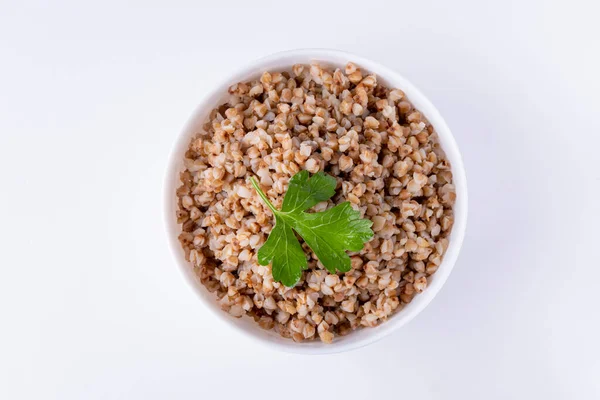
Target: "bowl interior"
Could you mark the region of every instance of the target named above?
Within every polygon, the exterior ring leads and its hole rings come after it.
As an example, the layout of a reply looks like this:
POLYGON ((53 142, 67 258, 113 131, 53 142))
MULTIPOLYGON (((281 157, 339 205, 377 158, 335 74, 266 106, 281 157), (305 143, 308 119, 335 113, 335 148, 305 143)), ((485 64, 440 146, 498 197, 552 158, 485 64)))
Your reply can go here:
POLYGON ((411 320, 433 299, 448 277, 455 263, 463 240, 467 214, 467 194, 465 172, 458 148, 449 128, 437 110, 418 89, 397 73, 372 61, 347 53, 329 50, 296 50, 272 55, 256 61, 245 67, 219 85, 203 99, 180 135, 172 152, 165 183, 165 216, 166 230, 173 254, 180 268, 188 281, 203 301, 204 305, 215 315, 240 331, 262 343, 285 351, 301 353, 333 353, 360 347, 377 340, 411 320), (449 247, 438 270, 430 279, 426 290, 415 297, 410 303, 384 323, 374 328, 360 329, 346 336, 336 338, 332 344, 324 344, 317 340, 301 343, 280 337, 276 332, 263 330, 250 317, 232 318, 218 307, 214 294, 208 292, 195 276, 177 239, 180 229, 175 217, 177 204, 175 192, 180 183, 179 174, 183 169, 183 156, 191 140, 200 130, 212 109, 226 101, 228 97, 227 90, 230 85, 242 81, 256 79, 265 71, 278 71, 291 70, 292 64, 318 62, 323 66, 332 67, 342 67, 349 61, 355 62, 361 69, 377 75, 378 81, 389 87, 402 89, 412 103, 429 121, 434 127, 448 159, 451 163, 457 197, 454 209, 455 221, 449 240, 449 247))

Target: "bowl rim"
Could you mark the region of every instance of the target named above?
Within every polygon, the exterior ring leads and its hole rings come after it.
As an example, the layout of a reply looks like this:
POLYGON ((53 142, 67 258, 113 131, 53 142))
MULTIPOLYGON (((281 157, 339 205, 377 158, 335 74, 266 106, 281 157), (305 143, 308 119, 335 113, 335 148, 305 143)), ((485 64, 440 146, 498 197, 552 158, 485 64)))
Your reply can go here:
POLYGON ((170 152, 163 184, 163 222, 172 256, 189 285, 196 293, 205 307, 217 318, 256 343, 289 353, 308 354, 332 354, 356 349, 373 343, 392 333, 409 322, 427 307, 444 285, 454 267, 464 240, 467 222, 468 198, 466 175, 461 154, 452 132, 437 109, 419 89, 397 72, 377 62, 355 54, 339 50, 318 48, 307 48, 278 52, 255 60, 243 65, 211 87, 213 88, 202 95, 200 102, 176 137, 170 152), (413 105, 426 116, 437 132, 442 148, 451 162, 451 168, 457 195, 457 200, 454 206, 455 221, 450 236, 449 245, 434 278, 425 291, 414 298, 409 305, 375 328, 360 329, 369 332, 358 337, 355 331, 346 338, 357 336, 355 340, 335 341, 331 344, 314 343, 319 341, 297 343, 290 339, 276 340, 270 339, 253 320, 253 329, 243 329, 237 324, 235 319, 219 309, 213 294, 208 292, 196 279, 188 262, 184 259, 178 238, 180 226, 174 218, 175 206, 175 190, 179 168, 183 155, 180 149, 185 149, 189 143, 189 133, 198 123, 198 117, 215 107, 211 100, 222 93, 232 84, 270 68, 267 64, 272 64, 285 59, 296 57, 306 59, 305 64, 314 59, 341 65, 341 60, 352 61, 363 69, 374 73, 382 80, 393 80, 395 86, 403 90, 413 105), (211 299, 214 304, 207 304, 211 299))

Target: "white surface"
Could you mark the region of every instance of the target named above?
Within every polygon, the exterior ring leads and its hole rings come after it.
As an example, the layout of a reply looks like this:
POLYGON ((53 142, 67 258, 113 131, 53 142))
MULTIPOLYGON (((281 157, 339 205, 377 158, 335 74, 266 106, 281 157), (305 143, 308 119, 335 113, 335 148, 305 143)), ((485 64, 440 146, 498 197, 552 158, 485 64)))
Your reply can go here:
POLYGON ((493 399, 532 398, 557 399, 596 399, 600 397, 600 262, 598 257, 600 177, 597 155, 600 143, 599 102, 598 4, 592 1, 412 2, 295 2, 286 9, 278 2, 171 2, 169 6, 148 2, 26 2, 0 2, 0 357, 0 399, 87 399, 332 398, 493 399), (445 117, 462 150, 469 180, 470 212, 466 240, 459 260, 445 287, 427 309, 403 329, 373 345, 350 353, 318 357, 289 355, 254 346, 227 331, 201 307, 172 261, 161 227, 161 187, 167 155, 178 132, 204 92, 241 62, 280 50, 321 46, 357 52, 399 71, 423 90, 445 117))
POLYGON ((466 177, 463 162, 456 142, 448 126, 433 104, 411 83, 395 71, 356 54, 328 49, 295 49, 276 53, 245 64, 223 81, 216 84, 207 92, 177 139, 171 152, 164 185, 164 216, 166 229, 173 255, 188 281, 197 292, 204 305, 231 327, 271 349, 278 348, 283 351, 299 354, 327 354, 353 350, 370 344, 401 328, 421 312, 433 299, 444 285, 455 264, 464 239, 467 220, 468 199, 466 177), (273 330, 267 331, 260 328, 252 318, 232 318, 222 311, 215 298, 198 280, 185 258, 183 249, 177 238, 181 231, 181 225, 176 222, 177 203, 176 190, 181 185, 180 174, 184 169, 183 156, 187 150, 190 142, 202 128, 214 106, 229 100, 228 88, 237 83, 257 79, 265 71, 291 71, 293 64, 309 64, 317 61, 321 66, 331 68, 344 68, 349 60, 359 65, 364 74, 370 73, 378 75, 378 83, 403 90, 412 103, 436 129, 441 144, 452 167, 453 180, 456 190, 456 201, 454 205, 454 220, 449 246, 444 255, 444 259, 433 277, 428 280, 426 291, 412 300, 401 312, 395 314, 385 323, 371 329, 361 329, 350 335, 336 337, 330 345, 317 340, 300 343, 282 337, 273 330))

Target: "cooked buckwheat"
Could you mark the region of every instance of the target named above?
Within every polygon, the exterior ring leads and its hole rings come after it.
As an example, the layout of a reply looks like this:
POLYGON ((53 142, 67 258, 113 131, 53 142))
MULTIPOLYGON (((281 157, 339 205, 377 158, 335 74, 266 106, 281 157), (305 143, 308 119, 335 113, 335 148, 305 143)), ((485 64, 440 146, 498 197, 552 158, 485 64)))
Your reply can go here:
POLYGON ((329 70, 317 65, 294 65, 290 72, 266 72, 257 80, 235 84, 229 88, 230 100, 212 111, 207 121, 190 144, 185 156, 185 169, 180 175, 181 185, 177 190, 179 208, 176 217, 183 228, 179 238, 187 259, 206 288, 215 294, 222 309, 235 317, 249 315, 264 329, 273 329, 284 337, 299 341, 318 338, 327 343, 360 327, 377 326, 427 288, 429 278, 441 264, 453 223, 453 207, 456 197, 450 165, 440 147, 435 130, 399 89, 389 89, 377 83, 377 78, 349 62, 344 69, 329 70), (251 187, 249 178, 254 175, 275 206, 280 208, 290 178, 302 169, 313 173, 324 171, 338 179, 337 193, 333 198, 314 207, 317 212, 347 200, 365 218, 373 220, 374 237, 359 253, 351 253, 352 269, 347 273, 329 274, 308 247, 303 245, 309 260, 308 267, 295 287, 289 288, 273 280, 270 266, 258 265, 256 254, 273 227, 274 216, 251 187))

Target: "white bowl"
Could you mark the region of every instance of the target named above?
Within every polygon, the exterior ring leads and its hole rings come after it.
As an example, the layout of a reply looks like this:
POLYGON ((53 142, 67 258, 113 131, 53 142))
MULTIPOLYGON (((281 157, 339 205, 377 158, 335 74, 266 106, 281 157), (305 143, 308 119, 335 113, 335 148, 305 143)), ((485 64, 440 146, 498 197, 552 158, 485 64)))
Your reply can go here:
POLYGON ((252 62, 243 67, 225 81, 215 85, 214 89, 206 94, 178 137, 170 156, 164 190, 164 215, 169 243, 177 264, 191 286, 198 294, 204 307, 229 324, 232 328, 262 344, 288 352, 308 354, 336 353, 358 348, 374 342, 398 329, 410 321, 426 307, 441 289, 453 269, 463 242, 467 217, 467 189, 465 172, 457 144, 448 126, 435 107, 417 88, 396 72, 368 59, 352 54, 335 50, 319 49, 303 49, 277 53, 252 62), (378 81, 391 88, 399 88, 404 91, 411 102, 426 117, 436 130, 442 146, 451 164, 457 196, 454 208, 455 221, 449 240, 449 247, 438 270, 431 278, 428 286, 424 292, 415 296, 411 302, 387 321, 376 327, 359 329, 346 336, 338 337, 330 344, 324 344, 317 340, 301 343, 280 337, 276 332, 263 330, 250 317, 235 318, 220 309, 213 294, 208 292, 193 274, 191 266, 186 260, 178 239, 181 228, 176 221, 176 189, 179 185, 179 174, 183 169, 183 157, 191 138, 199 131, 212 109, 226 100, 228 87, 234 83, 256 79, 265 71, 276 71, 289 70, 292 65, 298 63, 309 63, 316 61, 325 66, 343 67, 349 60, 356 63, 360 68, 377 75, 378 81))

